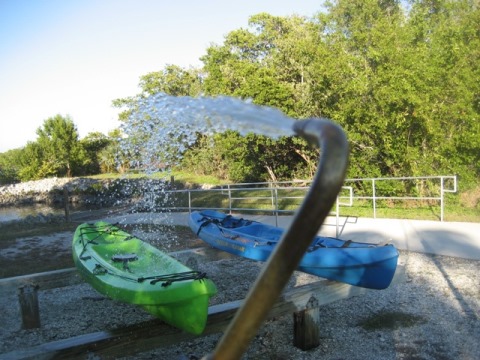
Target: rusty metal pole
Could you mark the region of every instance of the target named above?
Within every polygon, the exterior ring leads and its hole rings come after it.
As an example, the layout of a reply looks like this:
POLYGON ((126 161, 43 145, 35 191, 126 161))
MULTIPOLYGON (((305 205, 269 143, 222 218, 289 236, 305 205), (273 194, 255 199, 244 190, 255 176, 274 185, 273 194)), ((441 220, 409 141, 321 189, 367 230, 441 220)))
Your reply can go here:
POLYGON ((285 232, 247 296, 242 306, 238 311, 212 354, 207 355, 204 359, 212 360, 231 360, 240 359, 251 340, 290 278, 311 242, 329 213, 343 184, 348 162, 348 143, 344 132, 339 126, 325 119, 311 119, 303 121, 299 121, 294 124, 294 131, 299 135, 310 141, 316 142, 321 147, 321 154, 318 169, 309 191, 289 228, 285 232))

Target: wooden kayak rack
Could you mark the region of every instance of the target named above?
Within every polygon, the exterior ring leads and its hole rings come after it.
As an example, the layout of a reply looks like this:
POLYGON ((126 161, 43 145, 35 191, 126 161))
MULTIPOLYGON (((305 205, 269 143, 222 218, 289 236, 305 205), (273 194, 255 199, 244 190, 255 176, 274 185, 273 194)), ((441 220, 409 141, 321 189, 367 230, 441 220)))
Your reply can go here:
MULTIPOLYGON (((191 340, 199 337, 181 331, 166 324, 157 319, 151 320, 113 330, 95 332, 42 344, 25 349, 19 349, 6 353, 0 354, 0 360, 7 359, 68 358, 70 359, 81 358, 93 353, 106 359, 130 355, 191 340)), ((284 292, 277 300, 266 318, 269 319, 294 313, 293 345, 303 350, 308 350, 320 346, 320 333, 321 329, 320 306, 336 301, 378 290, 371 290, 326 280, 319 280, 284 292)), ((25 329, 41 327, 37 291, 76 285, 84 282, 74 268, 65 269, 2 279, 0 279, 0 291, 3 296, 17 293, 22 317, 20 327, 25 329)), ((209 307, 208 322, 202 336, 223 332, 244 300, 238 300, 209 307)), ((170 254, 177 257, 195 261, 195 256, 207 256, 213 259, 220 256, 225 259, 225 253, 212 248, 199 248, 170 254)), ((398 266, 392 285, 401 281, 404 277, 404 266, 398 266)))

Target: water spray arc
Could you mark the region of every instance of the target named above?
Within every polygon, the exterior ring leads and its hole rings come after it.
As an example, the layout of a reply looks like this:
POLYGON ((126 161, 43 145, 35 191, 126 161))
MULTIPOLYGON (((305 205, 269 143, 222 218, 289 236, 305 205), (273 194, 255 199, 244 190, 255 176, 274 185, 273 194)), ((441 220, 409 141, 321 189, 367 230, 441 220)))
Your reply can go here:
POLYGON ((310 189, 294 219, 262 270, 247 296, 242 306, 237 313, 217 345, 213 353, 205 356, 203 360, 240 359, 245 350, 269 311, 287 283, 313 238, 317 233, 335 202, 344 180, 348 162, 348 142, 345 134, 339 126, 326 119, 309 119, 302 121, 298 121, 293 124, 293 130, 297 135, 317 144, 321 150, 319 165, 310 189))

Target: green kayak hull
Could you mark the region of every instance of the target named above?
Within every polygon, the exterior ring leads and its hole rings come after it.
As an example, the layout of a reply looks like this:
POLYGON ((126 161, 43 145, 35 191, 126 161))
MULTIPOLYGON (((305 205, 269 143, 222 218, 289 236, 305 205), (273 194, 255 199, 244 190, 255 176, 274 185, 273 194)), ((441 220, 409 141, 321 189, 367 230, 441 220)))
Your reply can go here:
POLYGON ((207 321, 209 300, 217 291, 215 284, 202 273, 189 268, 167 254, 136 237, 109 223, 102 221, 92 224, 86 223, 78 226, 74 234, 72 247, 74 263, 82 276, 92 287, 102 294, 112 299, 140 306, 153 315, 171 325, 193 334, 202 334, 207 321))

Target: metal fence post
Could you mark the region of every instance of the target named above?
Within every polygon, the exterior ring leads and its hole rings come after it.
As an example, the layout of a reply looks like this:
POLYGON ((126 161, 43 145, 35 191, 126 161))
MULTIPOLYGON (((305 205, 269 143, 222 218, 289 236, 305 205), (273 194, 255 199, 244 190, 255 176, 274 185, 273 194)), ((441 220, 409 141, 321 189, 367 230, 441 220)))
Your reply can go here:
POLYGON ((274 187, 273 182, 269 182, 269 185, 271 197, 271 206, 273 207, 275 206, 275 202, 274 187))
POLYGON ((227 187, 228 191, 229 205, 229 214, 233 213, 232 212, 232 200, 230 184, 228 184, 227 187))
POLYGON ((372 192, 373 210, 373 214, 375 220, 376 218, 376 194, 375 183, 375 179, 372 179, 372 192))
POLYGON ((274 191, 275 201, 275 223, 278 228, 278 215, 279 211, 278 196, 278 191, 276 187, 274 191))
POLYGON ((336 219, 336 236, 338 239, 339 233, 339 200, 337 195, 336 206, 336 213, 335 211, 336 219))
POLYGON ((441 186, 440 193, 440 204, 441 210, 440 221, 443 222, 444 218, 444 179, 443 175, 440 179, 441 186))

